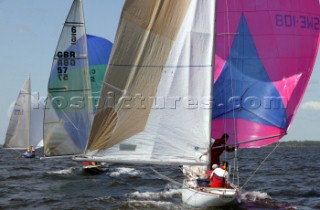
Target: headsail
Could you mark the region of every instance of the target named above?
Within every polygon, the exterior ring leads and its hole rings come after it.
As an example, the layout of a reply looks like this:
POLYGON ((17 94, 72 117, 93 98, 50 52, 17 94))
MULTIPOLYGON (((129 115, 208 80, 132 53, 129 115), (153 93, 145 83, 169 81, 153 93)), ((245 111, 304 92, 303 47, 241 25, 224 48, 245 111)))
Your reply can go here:
POLYGON ((87 49, 87 44, 85 30, 84 19, 81 0, 74 0, 64 25, 55 53, 48 85, 48 97, 46 103, 44 122, 44 156, 79 154, 84 151, 89 133, 88 129, 91 125, 90 111, 92 111, 91 90, 89 72, 87 49))
POLYGON ((181 163, 200 164, 206 164, 206 161, 199 162, 198 158, 208 150, 210 135, 210 107, 212 64, 214 9, 214 1, 168 0, 127 0, 124 6, 108 70, 105 79, 99 105, 90 135, 87 154, 98 156, 107 161, 124 162, 141 162, 161 164, 177 164, 181 163))
POLYGON ((4 148, 21 148, 25 149, 29 146, 30 138, 30 101, 31 95, 30 80, 30 76, 25 82, 23 86, 20 90, 18 97, 15 103, 9 123, 4 144, 4 148))
POLYGON ((215 60, 214 106, 212 120, 212 138, 218 138, 224 133, 228 133, 231 139, 228 143, 237 144, 241 147, 258 147, 270 144, 277 141, 287 132, 303 96, 313 69, 319 45, 320 15, 320 8, 318 0, 298 1, 285 0, 281 1, 237 0, 219 0, 217 8, 217 18, 215 60), (265 138, 266 140, 254 141, 265 138))
POLYGON ((97 97, 100 93, 102 82, 111 51, 112 46, 111 42, 103 38, 91 35, 85 35, 84 21, 80 1, 78 5, 72 6, 60 39, 63 44, 58 44, 58 46, 49 81, 49 88, 53 86, 54 88, 48 89, 51 94, 51 100, 55 100, 61 96, 70 103, 77 97, 83 98, 83 101, 73 101, 82 103, 83 107, 71 109, 72 107, 65 107, 59 108, 55 107, 51 110, 46 110, 47 122, 46 127, 48 132, 46 141, 45 152, 45 156, 76 154, 84 151, 88 137, 80 135, 88 135, 91 126, 90 121, 93 117, 96 108, 91 104, 96 104, 97 97), (62 69, 58 62, 70 62, 69 65, 62 65, 67 68, 67 79, 62 78, 62 74, 59 74, 59 68, 62 69), (58 58, 58 52, 65 52, 70 53, 75 52, 76 58, 58 58), (70 35, 75 41, 74 43, 71 39, 63 40, 70 35), (71 22, 73 16, 78 22, 71 22), (54 118, 49 119, 52 115, 54 118), (72 33, 76 30, 77 33, 72 33), (52 120, 50 124, 49 120, 52 120))
POLYGON ((41 146, 43 129, 42 125, 43 121, 43 112, 44 108, 41 102, 37 101, 35 97, 32 96, 31 89, 31 80, 29 76, 20 91, 14 105, 9 123, 4 144, 4 148, 26 149, 30 145, 37 146, 41 146))

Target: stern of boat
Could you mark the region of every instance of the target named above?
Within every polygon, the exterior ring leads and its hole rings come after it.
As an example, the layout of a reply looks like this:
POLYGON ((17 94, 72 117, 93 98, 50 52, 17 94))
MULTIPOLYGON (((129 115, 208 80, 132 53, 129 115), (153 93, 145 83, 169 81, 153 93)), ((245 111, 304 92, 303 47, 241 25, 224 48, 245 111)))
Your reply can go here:
POLYGON ((236 188, 222 188, 200 187, 191 187, 185 184, 185 181, 184 184, 182 191, 182 199, 183 203, 189 206, 196 207, 204 208, 209 207, 214 207, 225 206, 234 205, 238 204, 238 189, 236 188))

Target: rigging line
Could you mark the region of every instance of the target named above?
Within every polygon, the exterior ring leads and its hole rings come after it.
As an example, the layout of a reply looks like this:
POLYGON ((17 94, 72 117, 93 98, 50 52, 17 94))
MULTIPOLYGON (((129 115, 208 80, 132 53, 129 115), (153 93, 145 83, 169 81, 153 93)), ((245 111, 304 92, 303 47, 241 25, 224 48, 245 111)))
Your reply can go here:
MULTIPOLYGON (((226 24, 227 30, 225 34, 225 35, 227 35, 228 42, 227 40, 228 49, 231 49, 231 38, 232 37, 228 36, 234 33, 230 33, 230 21, 228 8, 229 8, 228 2, 227 0, 225 1, 226 11, 226 24)), ((237 176, 238 187, 239 185, 239 178, 238 169, 237 162, 238 164, 237 157, 237 148, 235 151, 235 157, 233 163, 234 167, 233 168, 234 171, 233 176, 233 181, 237 176)), ((233 122, 233 131, 235 135, 237 137, 236 124, 235 120, 233 122)), ((232 107, 233 105, 232 112, 233 118, 234 120, 235 118, 235 108, 236 106, 233 102, 232 107)), ((232 82, 233 78, 232 71, 231 72, 232 64, 230 67, 230 76, 232 82)), ((234 91, 232 83, 231 85, 231 92, 233 96, 234 91)), ((224 130, 226 131, 227 123, 225 120, 224 128, 225 126, 224 130)), ((228 154, 224 153, 225 159, 227 158, 226 155, 228 154)), ((225 107, 225 114, 227 111, 227 107, 225 107)), ((224 145, 226 149, 227 146, 228 145, 224 145)), ((237 139, 235 139, 235 140, 237 144, 237 139)), ((236 32, 235 34, 237 34, 236 32)), ((226 115, 225 116, 226 118, 226 115)))
MULTIPOLYGON (((235 108, 235 106, 231 108, 227 109, 228 105, 224 106, 226 105, 222 105, 227 108, 224 108, 224 113, 218 114, 220 115, 215 115, 214 118, 217 119, 222 116, 223 116, 224 121, 226 119, 226 115, 229 113, 234 113, 236 109, 237 110, 241 110, 243 108, 241 107, 235 108)), ((224 124, 225 128, 223 129, 226 129, 226 123, 224 124)))
MULTIPOLYGON (((72 120, 68 115, 66 112, 61 109, 62 110, 59 109, 61 112, 71 124, 77 131, 80 130, 79 128, 72 120)), ((63 119, 59 119, 59 122, 63 121, 61 120, 63 119)), ((51 104, 53 107, 52 103, 51 104)))
MULTIPOLYGON (((238 187, 240 183, 239 178, 238 160, 238 151, 236 147, 234 151, 235 156, 234 161, 234 171, 233 180, 237 179, 237 185, 238 187)), ((235 138, 235 143, 238 144, 237 133, 237 124, 235 118, 236 120, 236 114, 235 110, 237 106, 233 100, 232 107, 233 105, 233 109, 232 114, 234 120, 233 121, 233 130, 235 138)), ((237 75, 232 75, 232 71, 233 65, 231 65, 230 68, 230 73, 231 81, 233 81, 233 79, 231 79, 237 75)), ((230 36, 228 36, 229 42, 228 40, 229 47, 230 51, 232 47, 231 44, 230 36)), ((234 92, 233 85, 231 82, 231 87, 232 95, 234 95, 234 92)), ((228 23, 228 27, 230 26, 229 19, 229 15, 227 18, 228 23)), ((230 27, 228 31, 229 33, 230 31, 230 27)), ((225 3, 228 4, 228 1, 225 3)), ((228 5, 227 5, 227 8, 229 8, 228 5)), ((228 12, 227 10, 227 14, 229 14, 228 12)), ((237 33, 238 35, 238 32, 237 33)), ((238 63, 238 60, 237 61, 238 63)))
POLYGON ((255 174, 260 168, 262 165, 269 157, 276 149, 281 143, 280 141, 279 141, 272 151, 267 155, 267 156, 260 164, 257 168, 245 182, 240 188, 240 190, 252 179, 255 174))
POLYGON ((74 154, 72 155, 65 155, 51 156, 42 156, 38 159, 42 160, 55 159, 62 159, 66 158, 70 159, 68 158, 73 157, 76 155, 74 154))
POLYGON ((104 81, 103 80, 103 84, 121 93, 124 95, 126 94, 126 90, 124 88, 123 90, 112 85, 104 81))
POLYGON ((220 146, 212 147, 212 149, 225 147, 226 146, 237 146, 243 144, 249 143, 257 141, 260 141, 272 138, 283 136, 287 134, 288 133, 283 133, 275 135, 262 138, 256 139, 251 140, 243 141, 237 144, 231 144, 220 146))
POLYGON ((218 36, 227 35, 238 35, 239 33, 238 32, 234 33, 228 32, 226 32, 224 33, 215 34, 218 36))
MULTIPOLYGON (((80 129, 72 120, 65 111, 61 110, 61 112, 75 129, 77 131, 81 130, 80 129)), ((86 146, 87 145, 83 145, 81 140, 78 140, 78 141, 80 144, 81 148, 85 148, 86 146)), ((58 117, 59 119, 59 123, 63 123, 63 125, 65 121, 64 121, 58 117)), ((74 139, 69 135, 71 134, 67 134, 68 136, 68 138, 69 136, 71 140, 74 141, 74 139)), ((90 117, 88 113, 87 114, 88 119, 90 119, 90 117)), ((65 129, 66 133, 68 133, 67 130, 66 131, 65 129)), ((51 104, 52 106, 52 103, 51 104)), ((63 126, 64 128, 64 125, 63 126)))
MULTIPOLYGON (((73 122, 71 118, 69 118, 69 117, 65 111, 62 111, 62 113, 69 121, 72 125, 77 131, 80 130, 79 127, 78 128, 74 122, 73 122)), ((59 122, 61 121, 60 119, 59 122)))
POLYGON ((163 174, 162 174, 156 170, 152 167, 150 167, 151 170, 159 176, 164 179, 170 181, 170 182, 180 186, 182 186, 182 184, 174 180, 163 174))
MULTIPOLYGON (((242 109, 256 116, 262 120, 264 120, 266 122, 271 124, 272 126, 282 128, 280 129, 285 129, 281 127, 280 126, 282 125, 277 125, 277 123, 275 122, 273 122, 267 119, 267 118, 260 115, 259 114, 252 111, 251 110, 244 107, 241 107, 242 109)), ((288 123, 286 119, 286 122, 285 127, 288 127, 288 123)), ((283 109, 285 109, 284 107, 283 109)))

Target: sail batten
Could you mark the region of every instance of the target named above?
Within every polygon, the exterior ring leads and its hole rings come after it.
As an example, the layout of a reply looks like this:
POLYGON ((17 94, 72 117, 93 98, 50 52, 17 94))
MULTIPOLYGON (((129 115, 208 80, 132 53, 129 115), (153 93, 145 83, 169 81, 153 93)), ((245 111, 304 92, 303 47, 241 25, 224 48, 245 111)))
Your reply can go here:
POLYGON ((65 22, 65 26, 67 26, 72 25, 70 26, 77 25, 83 25, 86 23, 82 22, 65 22))
POLYGON ((205 65, 193 65, 185 66, 181 65, 177 66, 167 66, 163 65, 165 66, 153 65, 144 65, 146 66, 138 65, 131 65, 127 64, 129 65, 123 64, 109 64, 109 66, 127 67, 133 67, 150 68, 175 68, 173 69, 178 68, 187 68, 196 67, 201 68, 212 67, 212 65, 211 64, 205 65))

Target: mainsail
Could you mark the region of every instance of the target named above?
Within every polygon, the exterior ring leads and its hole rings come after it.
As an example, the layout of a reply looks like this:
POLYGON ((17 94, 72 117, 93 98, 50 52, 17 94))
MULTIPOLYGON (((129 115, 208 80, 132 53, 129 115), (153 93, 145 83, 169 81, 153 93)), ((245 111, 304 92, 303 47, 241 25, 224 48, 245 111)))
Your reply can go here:
POLYGON ((214 106, 212 118, 212 138, 218 138, 224 133, 228 133, 230 137, 228 143, 242 147, 261 147, 278 141, 282 136, 286 134, 301 101, 313 69, 315 62, 319 45, 320 15, 320 8, 318 0, 298 1, 286 0, 282 1, 236 0, 219 0, 217 7, 217 16, 214 83, 214 106))
POLYGON ((125 2, 111 58, 104 82, 98 109, 94 120, 86 153, 109 162, 140 162, 163 164, 207 164, 206 160, 199 162, 199 157, 206 152, 210 142, 210 105, 213 49, 214 1, 202 1, 180 0, 171 1, 163 0, 129 0, 125 2))
POLYGON ((91 115, 92 109, 91 90, 88 60, 86 35, 85 30, 84 19, 81 0, 74 0, 67 17, 63 28, 60 37, 54 57, 48 84, 48 97, 46 102, 46 106, 44 120, 44 156, 65 155, 78 154, 84 151, 89 133, 87 129, 91 127, 91 115))
POLYGON ((31 80, 29 76, 20 91, 14 105, 9 123, 3 148, 26 149, 30 145, 37 146, 41 146, 42 142, 42 134, 43 129, 42 125, 43 119, 43 107, 41 102, 37 101, 35 97, 32 96, 31 89, 31 80))

